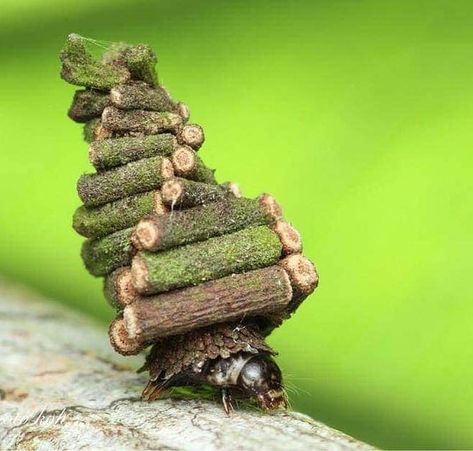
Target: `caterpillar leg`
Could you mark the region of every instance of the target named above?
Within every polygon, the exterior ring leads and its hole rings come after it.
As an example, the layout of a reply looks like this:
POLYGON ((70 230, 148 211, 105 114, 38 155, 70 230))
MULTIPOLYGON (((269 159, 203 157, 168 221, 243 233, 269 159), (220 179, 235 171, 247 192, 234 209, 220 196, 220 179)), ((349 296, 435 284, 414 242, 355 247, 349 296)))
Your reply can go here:
POLYGON ((150 379, 148 383, 142 393, 141 397, 143 401, 152 401, 158 399, 160 395, 166 388, 166 384, 164 384, 155 380, 151 379, 150 379))
POLYGON ((221 391, 221 397, 224 410, 227 415, 231 415, 229 414, 234 411, 234 408, 232 402, 232 398, 230 390, 226 387, 223 387, 221 391))

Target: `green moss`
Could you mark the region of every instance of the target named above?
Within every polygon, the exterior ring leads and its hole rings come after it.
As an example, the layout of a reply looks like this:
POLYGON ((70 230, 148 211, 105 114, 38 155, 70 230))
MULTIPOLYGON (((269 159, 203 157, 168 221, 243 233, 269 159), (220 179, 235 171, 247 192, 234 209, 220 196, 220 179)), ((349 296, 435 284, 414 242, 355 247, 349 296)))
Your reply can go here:
POLYGON ((65 45, 60 54, 60 58, 62 63, 61 76, 64 80, 72 84, 82 86, 106 90, 110 89, 115 85, 125 82, 130 78, 130 73, 125 67, 114 64, 104 64, 94 60, 91 54, 87 51, 86 44, 87 40, 76 34, 70 34, 67 38, 65 45))
POLYGON ((130 227, 134 225, 144 216, 153 212, 154 208, 154 199, 155 191, 151 191, 117 200, 99 207, 91 208, 83 206, 79 207, 76 211, 73 218, 73 228, 80 234, 86 237, 99 237, 107 235, 116 231, 130 227))
POLYGON ((135 228, 128 228, 130 229, 121 230, 103 238, 89 240, 85 241, 82 247, 81 255, 87 270, 94 276, 103 276, 108 274, 119 267, 129 265, 131 261, 133 250, 130 240, 131 234, 135 228))
POLYGON ((177 178, 172 181, 179 183, 182 191, 180 198, 176 201, 175 205, 173 205, 173 200, 165 198, 163 189, 163 201, 169 206, 173 206, 180 208, 188 208, 213 202, 221 200, 224 200, 229 197, 234 197, 234 195, 230 189, 228 184, 218 185, 199 182, 182 178, 177 178))
POLYGON ((101 116, 103 110, 110 102, 108 93, 107 93, 93 89, 87 89, 85 90, 78 90, 74 95, 73 102, 68 112, 68 116, 73 120, 80 123, 86 122, 101 116))
POLYGON ((158 80, 155 67, 157 62, 157 58, 155 53, 151 47, 145 44, 131 45, 123 43, 117 43, 111 47, 108 51, 104 53, 103 60, 106 63, 117 63, 125 65, 130 72, 133 79, 144 81, 153 87, 158 84, 158 80))
POLYGON ((238 273, 268 266, 277 262, 281 253, 281 244, 275 233, 266 226, 250 227, 234 233, 209 239, 205 241, 188 245, 157 253, 145 252, 140 252, 148 271, 149 288, 145 292, 155 293, 198 284, 206 281, 216 279, 234 273, 238 273))
POLYGON ((157 85, 158 81, 157 74, 155 68, 157 61, 156 55, 150 46, 142 44, 139 44, 134 46, 130 46, 123 52, 123 56, 126 62, 126 64, 133 78, 138 80, 142 80, 152 86, 157 85))
POLYGON ((155 157, 144 159, 104 172, 92 174, 85 174, 80 177, 77 186, 78 193, 84 204, 89 207, 102 205, 129 196, 143 192, 153 190, 160 187, 163 181, 161 173, 162 157, 155 157))
POLYGON ((138 82, 133 84, 125 84, 115 87, 112 92, 112 99, 115 106, 122 109, 140 109, 164 112, 167 111, 172 112, 176 112, 177 108, 177 104, 170 98, 166 90, 159 86, 154 88, 149 86, 148 84, 138 82))
POLYGON ((257 200, 242 198, 228 197, 227 199, 180 211, 175 211, 168 215, 155 216, 155 221, 162 233, 159 249, 166 249, 208 239, 212 237, 228 234, 248 227, 269 224, 271 219, 265 212, 257 200))
POLYGON ((133 161, 156 156, 171 156, 174 150, 176 141, 174 135, 167 133, 146 136, 144 137, 126 137, 102 140, 93 142, 91 146, 90 158, 92 163, 96 168, 101 170, 123 165, 133 161))
POLYGON ((182 125, 182 117, 175 113, 140 110, 134 110, 126 111, 118 109, 114 107, 107 107, 104 111, 102 118, 103 125, 108 129, 120 133, 124 133, 135 132, 147 134, 157 134, 162 132, 171 131, 176 132, 178 128, 182 125))

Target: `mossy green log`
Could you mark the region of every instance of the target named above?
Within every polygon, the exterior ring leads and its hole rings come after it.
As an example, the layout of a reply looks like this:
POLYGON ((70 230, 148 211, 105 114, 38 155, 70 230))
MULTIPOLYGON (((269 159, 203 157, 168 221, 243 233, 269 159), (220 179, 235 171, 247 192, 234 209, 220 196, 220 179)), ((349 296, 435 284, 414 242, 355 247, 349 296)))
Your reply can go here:
POLYGON ((150 135, 142 137, 119 137, 112 139, 107 139, 91 142, 89 149, 89 159, 96 169, 103 170, 126 164, 130 162, 155 156, 171 156, 178 146, 177 141, 175 136, 169 133, 163 133, 156 135, 150 135))
POLYGON ((270 266, 265 268, 232 275, 200 284, 195 286, 143 298, 125 307, 124 312, 125 324, 130 337, 141 342, 151 342, 162 337, 184 333, 188 331, 215 324, 230 321, 237 321, 249 318, 271 316, 285 310, 292 298, 292 288, 288 276, 284 270, 277 266, 270 266))
POLYGON ((129 228, 114 233, 102 238, 92 239, 88 240, 83 243, 81 255, 86 268, 93 276, 104 276, 110 273, 119 267, 129 265, 134 254, 135 250, 131 243, 130 238, 134 228, 129 228))
POLYGON ((122 65, 114 64, 106 64, 96 61, 88 51, 86 47, 87 39, 77 34, 70 34, 67 38, 66 43, 60 54, 60 58, 62 63, 61 76, 64 80, 72 84, 87 87, 105 90, 109 90, 114 86, 125 82, 129 80, 131 76, 130 71, 122 65))
POLYGON ((178 288, 195 285, 207 281, 223 277, 233 273, 238 273, 272 265, 279 260, 281 253, 281 245, 278 237, 268 226, 258 226, 244 229, 234 233, 209 239, 205 241, 191 244, 157 253, 142 251, 133 259, 132 268, 133 286, 142 294, 158 293, 178 288))
POLYGON ((177 133, 179 128, 183 123, 183 119, 179 114, 170 112, 161 112, 142 110, 132 110, 126 111, 118 109, 112 106, 107 106, 102 113, 102 122, 103 126, 112 131, 121 134, 131 133, 156 134, 163 132, 170 131, 177 133))
POLYGON ((149 191, 159 188, 163 182, 173 176, 173 171, 171 163, 165 157, 155 157, 144 159, 107 171, 93 174, 85 174, 81 176, 78 182, 77 187, 78 194, 85 206, 89 207, 102 205, 129 196, 142 192, 149 191))
POLYGON ((160 194, 158 191, 151 191, 131 196, 97 207, 90 207, 82 206, 77 209, 73 218, 73 228, 81 235, 88 238, 105 236, 119 230, 127 228, 137 224, 140 219, 149 214, 153 213, 162 208, 160 194))
POLYGON ((205 204, 222 200, 235 195, 235 188, 234 184, 228 183, 220 185, 211 184, 199 182, 182 178, 175 178, 164 183, 161 190, 163 202, 170 207, 185 208, 189 208, 205 204))
POLYGON ((84 123, 93 119, 101 116, 104 108, 110 104, 109 94, 106 92, 100 91, 93 89, 88 89, 84 90, 79 90, 75 92, 72 105, 68 111, 68 116, 77 123, 84 123))
POLYGON ((163 215, 150 215, 141 220, 137 226, 135 235, 143 248, 152 251, 168 249, 199 241, 203 241, 213 237, 232 233, 251 226, 268 225, 274 222, 274 218, 270 216, 258 200, 244 198, 228 197, 227 199, 183 210, 179 210, 163 215))
POLYGON ((177 103, 172 100, 166 90, 160 86, 152 87, 145 83, 141 82, 119 85, 114 87, 110 93, 110 99, 113 105, 121 109, 128 110, 135 109, 148 110, 162 112, 177 112, 177 103))
POLYGON ((158 85, 158 77, 155 67, 157 62, 157 58, 155 52, 149 45, 143 44, 134 45, 123 43, 115 43, 103 54, 103 60, 105 63, 118 64, 125 64, 130 73, 133 80, 141 80, 152 86, 158 85))

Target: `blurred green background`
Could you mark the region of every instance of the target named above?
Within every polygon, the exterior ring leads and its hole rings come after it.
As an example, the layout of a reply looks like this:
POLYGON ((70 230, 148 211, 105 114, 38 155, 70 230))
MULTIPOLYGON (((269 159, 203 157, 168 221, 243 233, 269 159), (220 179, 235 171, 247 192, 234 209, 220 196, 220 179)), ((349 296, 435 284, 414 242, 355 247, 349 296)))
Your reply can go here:
POLYGON ((238 180, 247 196, 269 191, 284 205, 286 216, 303 234, 306 254, 316 262, 322 280, 319 289, 271 339, 290 386, 298 388, 292 398, 294 407, 359 438, 384 448, 473 448, 473 329, 472 250, 473 3, 469 1, 238 1, 2 0, 0 19, 1 50, 0 155, 1 210, 0 272, 104 321, 113 315, 102 298, 101 283, 85 273, 79 255, 82 239, 71 230, 71 216, 79 203, 74 187, 80 173, 91 170, 87 162, 87 146, 81 140, 81 127, 65 117, 75 89, 59 79, 58 53, 69 31, 98 39, 150 43, 158 50, 160 79, 174 95, 191 105, 192 119, 205 127, 207 140, 200 155, 216 169, 219 181, 238 180))

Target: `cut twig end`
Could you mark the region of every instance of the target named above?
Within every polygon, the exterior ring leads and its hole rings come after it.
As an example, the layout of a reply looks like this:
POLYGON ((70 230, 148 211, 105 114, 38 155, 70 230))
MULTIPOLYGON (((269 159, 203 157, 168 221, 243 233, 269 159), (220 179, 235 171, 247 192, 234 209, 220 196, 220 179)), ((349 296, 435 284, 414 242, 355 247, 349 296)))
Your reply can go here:
POLYGON ((265 211, 267 215, 273 219, 273 221, 282 220, 283 218, 283 214, 282 209, 280 205, 273 196, 267 193, 264 193, 259 196, 258 200, 265 211))
POLYGON ((243 196, 239 184, 235 182, 228 182, 226 186, 227 186, 227 188, 235 197, 240 198, 243 196))
POLYGON ((173 166, 175 171, 177 175, 186 175, 191 172, 194 168, 196 163, 196 159, 195 154, 193 150, 185 146, 181 146, 175 150, 171 157, 173 166))
POLYGON ((161 190, 162 199, 166 204, 172 205, 178 202, 182 195, 184 191, 184 189, 181 182, 177 180, 169 180, 164 183, 161 190))
POLYGON ((282 246, 282 251, 283 255, 287 255, 291 254, 300 253, 302 250, 302 242, 301 237, 298 231, 290 224, 284 221, 279 220, 273 225, 273 229, 278 236, 281 242, 282 246))
POLYGON ((172 162, 167 158, 162 158, 161 167, 161 174, 160 174, 163 179, 166 180, 170 179, 174 177, 174 168, 172 162))
POLYGON ((115 280, 116 287, 115 288, 116 292, 116 296, 120 302, 123 306, 128 305, 132 303, 137 299, 138 295, 132 284, 131 270, 128 266, 124 268, 120 268, 115 280))
POLYGON ((310 260, 300 254, 293 254, 285 258, 279 262, 279 265, 287 272, 294 290, 301 295, 306 296, 312 293, 318 285, 318 275, 314 266, 310 260))
POLYGON ((160 228, 156 226, 156 219, 152 217, 148 217, 141 220, 138 224, 134 233, 134 238, 139 242, 140 248, 152 251, 157 250, 159 246, 161 239, 160 228))
POLYGON ((113 87, 110 92, 110 100, 114 105, 118 106, 122 104, 123 95, 119 88, 120 87, 113 87))
POLYGON ((203 143, 205 139, 203 130, 201 126, 197 124, 188 124, 183 126, 178 135, 179 141, 190 146, 191 147, 196 150, 200 148, 203 143))
POLYGON ((119 353, 126 356, 139 354, 146 346, 144 344, 140 343, 130 336, 125 325, 124 319, 118 316, 110 325, 109 330, 109 334, 110 342, 113 348, 119 353))
POLYGON ((184 122, 186 122, 189 120, 190 116, 190 110, 187 104, 186 104, 182 102, 177 103, 176 112, 180 115, 184 122))

